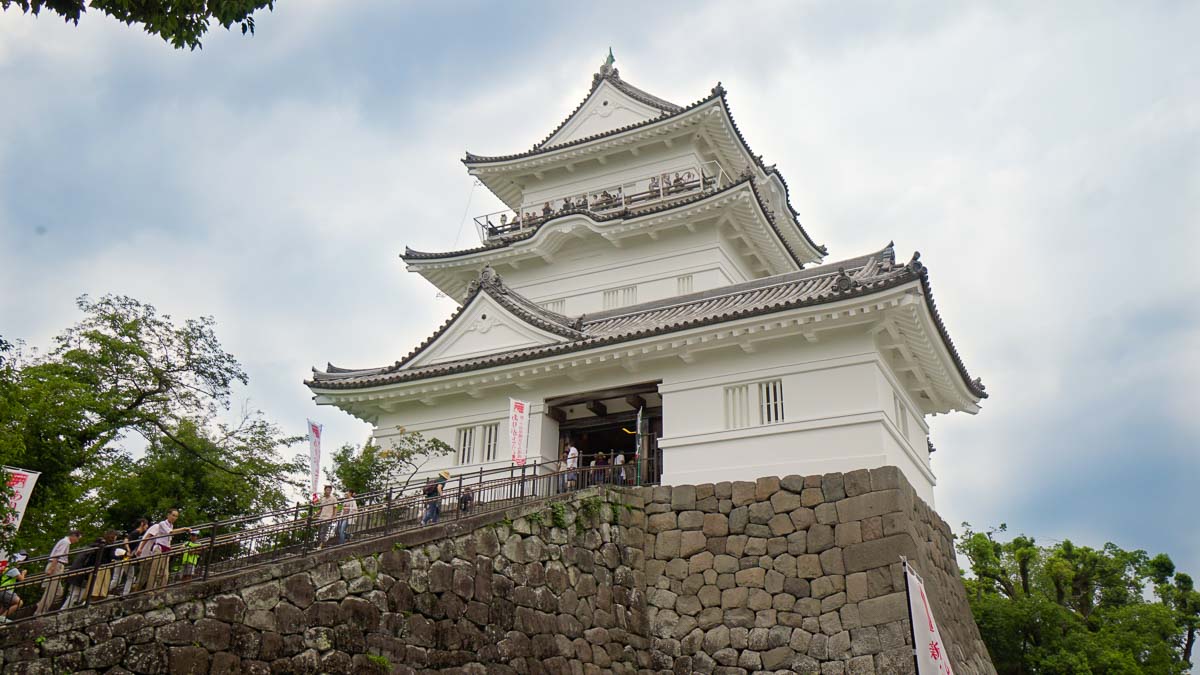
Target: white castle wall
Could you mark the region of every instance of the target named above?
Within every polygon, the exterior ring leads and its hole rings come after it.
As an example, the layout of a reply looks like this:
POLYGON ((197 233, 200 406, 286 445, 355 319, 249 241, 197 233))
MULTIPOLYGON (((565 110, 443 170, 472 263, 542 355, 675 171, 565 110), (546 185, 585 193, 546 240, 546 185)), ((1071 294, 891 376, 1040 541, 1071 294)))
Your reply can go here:
POLYGON ((907 435, 895 419, 897 380, 864 327, 832 331, 813 344, 799 337, 758 343, 753 354, 736 347, 700 352, 690 365, 674 356, 645 361, 637 374, 615 367, 589 371, 580 383, 565 376, 537 381, 532 390, 522 391, 515 387, 488 389, 479 399, 458 395, 435 399, 432 405, 405 403, 379 420, 375 436, 385 443, 399 425, 455 445, 459 427, 499 423, 499 443, 496 462, 456 466, 453 457, 426 467, 428 473, 448 467, 456 474, 509 464, 507 409, 509 396, 532 402, 530 459, 556 460, 558 424, 544 414, 544 399, 661 379, 664 428, 659 444, 663 448, 664 484, 691 484, 728 480, 749 480, 761 475, 797 473, 807 475, 891 465, 899 466, 922 498, 932 504, 935 479, 930 467, 926 442, 927 426, 901 391, 902 414, 909 416, 907 435), (777 378, 783 381, 785 422, 737 429, 725 429, 725 387, 777 378))

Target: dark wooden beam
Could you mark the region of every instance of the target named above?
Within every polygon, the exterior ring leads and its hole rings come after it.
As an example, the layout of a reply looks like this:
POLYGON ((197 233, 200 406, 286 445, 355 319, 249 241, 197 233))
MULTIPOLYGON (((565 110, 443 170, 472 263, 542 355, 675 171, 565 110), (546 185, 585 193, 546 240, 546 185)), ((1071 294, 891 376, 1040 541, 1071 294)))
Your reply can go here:
POLYGON ((630 395, 645 395, 657 392, 659 382, 649 382, 623 387, 589 392, 547 399, 545 403, 549 406, 566 407, 585 403, 590 400, 599 400, 618 399, 630 395))
POLYGON ((555 407, 547 407, 545 414, 552 419, 561 424, 565 422, 567 418, 566 414, 562 409, 555 407))
POLYGON ((645 399, 639 395, 631 395, 624 398, 626 402, 632 409, 637 410, 646 406, 645 399))
POLYGON ((603 417, 607 415, 607 408, 600 400, 593 400, 586 403, 586 408, 595 415, 599 417, 603 417))

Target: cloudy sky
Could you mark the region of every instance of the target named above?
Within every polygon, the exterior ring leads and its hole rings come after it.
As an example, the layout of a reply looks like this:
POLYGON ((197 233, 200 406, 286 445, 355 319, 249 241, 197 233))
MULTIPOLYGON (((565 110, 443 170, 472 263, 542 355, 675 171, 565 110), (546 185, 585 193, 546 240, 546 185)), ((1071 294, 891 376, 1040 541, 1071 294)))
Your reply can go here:
POLYGON ((447 4, 436 8, 388 2, 288 2, 259 17, 257 36, 211 33, 202 51, 183 52, 96 13, 76 27, 10 10, 0 16, 0 334, 40 347, 78 318, 73 299, 80 294, 129 294, 177 317, 213 315, 223 344, 241 359, 252 379, 241 395, 298 434, 307 415, 325 422, 328 442, 363 441, 369 429, 339 411, 315 408, 301 382, 312 365, 372 366, 392 362, 428 334, 453 308, 397 260, 404 246, 437 251, 473 242, 469 218, 497 204, 458 163, 465 149, 490 155, 521 151, 544 136, 581 99, 610 44, 625 79, 679 104, 697 100, 720 79, 750 145, 783 171, 807 231, 837 259, 873 250, 894 239, 901 257, 920 249, 947 324, 973 375, 982 376, 991 395, 981 413, 933 419, 938 510, 949 523, 1007 524, 1046 543, 1061 539, 1169 552, 1184 568, 1200 574, 1200 530, 1194 514, 1200 466, 1200 124, 1200 6, 1195 3, 827 3, 602 3, 587 11, 561 3, 447 4))

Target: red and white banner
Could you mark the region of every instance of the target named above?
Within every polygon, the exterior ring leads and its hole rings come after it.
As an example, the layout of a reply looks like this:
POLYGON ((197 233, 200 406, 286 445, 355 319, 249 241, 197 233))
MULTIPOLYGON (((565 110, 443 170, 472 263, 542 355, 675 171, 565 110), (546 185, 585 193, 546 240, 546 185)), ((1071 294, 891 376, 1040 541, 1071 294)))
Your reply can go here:
POLYGON ((310 448, 311 484, 311 489, 314 499, 318 491, 320 468, 321 444, 321 438, 323 430, 323 425, 316 423, 310 419, 307 420, 308 428, 308 437, 310 448))
POLYGON ((528 439, 529 417, 529 403, 510 398, 509 418, 510 434, 510 446, 512 454, 512 462, 518 465, 522 465, 526 463, 528 439))
POLYGON ((8 506, 15 512, 6 519, 5 525, 11 526, 13 533, 18 530, 23 519, 30 495, 41 472, 38 472, 5 466, 3 470, 9 474, 7 485, 11 488, 12 492, 8 506))
POLYGON ((921 577, 916 574, 907 560, 903 560, 906 575, 909 606, 918 675, 954 675, 945 644, 938 630, 921 577))

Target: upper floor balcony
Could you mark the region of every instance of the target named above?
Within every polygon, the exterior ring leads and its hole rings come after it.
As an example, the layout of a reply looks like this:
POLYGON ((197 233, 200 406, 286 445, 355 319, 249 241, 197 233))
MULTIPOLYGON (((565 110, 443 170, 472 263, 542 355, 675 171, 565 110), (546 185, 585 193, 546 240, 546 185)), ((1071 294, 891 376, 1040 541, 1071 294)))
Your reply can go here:
POLYGON ((636 211, 702 193, 715 191, 729 185, 731 180, 717 162, 707 162, 683 169, 645 175, 619 183, 584 192, 565 195, 536 203, 526 203, 518 210, 508 209, 475 217, 474 221, 481 241, 485 242, 533 227, 554 216, 575 212, 583 212, 598 215, 607 215, 624 211, 636 211))

